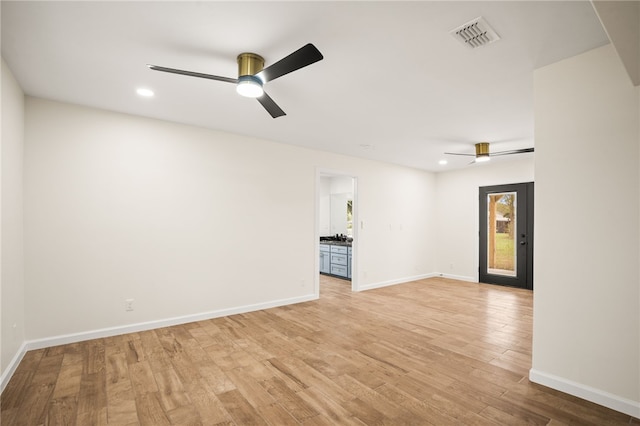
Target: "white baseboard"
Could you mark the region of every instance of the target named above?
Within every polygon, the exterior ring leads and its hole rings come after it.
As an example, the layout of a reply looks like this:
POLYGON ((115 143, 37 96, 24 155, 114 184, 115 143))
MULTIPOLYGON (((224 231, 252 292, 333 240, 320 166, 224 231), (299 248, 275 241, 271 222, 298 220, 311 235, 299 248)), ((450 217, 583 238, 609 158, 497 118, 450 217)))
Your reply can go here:
POLYGON ((137 332, 200 321, 237 314, 256 311, 315 300, 317 296, 314 294, 292 298, 277 300, 256 304, 189 315, 114 327, 56 336, 23 342, 18 352, 0 377, 0 393, 4 390, 27 351, 41 349, 61 345, 137 332))
POLYGON ((476 283, 478 283, 478 279, 475 277, 462 276, 450 274, 442 273, 440 273, 435 276, 461 281, 476 283))
POLYGON ((308 295, 299 297, 270 301, 268 302, 200 313, 165 319, 127 325, 71 334, 63 335, 28 341, 26 343, 28 350, 38 349, 89 340, 149 330, 176 325, 206 320, 226 316, 262 310, 282 306, 305 302, 317 299, 316 295, 308 295))
POLYGON ((27 351, 27 346, 24 341, 10 362, 5 370, 0 377, 0 395, 4 390, 5 388, 11 378, 15 372, 19 364, 22 360, 27 351))
POLYGON ((557 376, 537 370, 531 369, 529 372, 529 381, 552 388, 614 410, 640 419, 640 401, 634 401, 579 383, 557 376))
POLYGON ((408 277, 387 281, 369 284, 361 286, 356 291, 363 291, 399 284, 407 283, 413 281, 435 277, 441 275, 436 273, 428 273, 430 274, 425 274, 408 277))

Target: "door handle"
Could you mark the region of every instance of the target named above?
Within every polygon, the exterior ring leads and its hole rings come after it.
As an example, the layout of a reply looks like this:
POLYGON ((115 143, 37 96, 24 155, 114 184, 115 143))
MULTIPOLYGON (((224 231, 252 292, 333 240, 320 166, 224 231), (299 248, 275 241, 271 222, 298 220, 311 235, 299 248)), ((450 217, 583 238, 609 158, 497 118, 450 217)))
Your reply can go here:
POLYGON ((526 241, 520 241, 520 245, 526 245, 526 241))

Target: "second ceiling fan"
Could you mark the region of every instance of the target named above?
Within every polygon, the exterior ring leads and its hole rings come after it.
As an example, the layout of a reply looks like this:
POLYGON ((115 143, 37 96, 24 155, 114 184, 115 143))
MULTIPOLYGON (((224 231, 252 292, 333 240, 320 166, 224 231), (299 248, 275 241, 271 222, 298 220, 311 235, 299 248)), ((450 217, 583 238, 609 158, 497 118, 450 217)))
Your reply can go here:
POLYGON ((246 97, 256 98, 274 119, 287 114, 264 92, 263 85, 282 76, 312 64, 323 59, 323 55, 313 44, 309 43, 270 66, 264 68, 264 60, 261 56, 254 53, 242 53, 237 57, 238 67, 238 78, 232 78, 153 65, 146 65, 152 70, 220 81, 236 84, 236 89, 239 94, 246 97))
POLYGON ((461 153, 455 153, 447 152, 444 154, 448 155, 471 156, 475 157, 474 161, 471 163, 488 161, 492 157, 497 156, 519 154, 525 153, 534 152, 534 148, 526 148, 514 150, 501 151, 492 153, 490 151, 488 142, 475 143, 475 154, 461 153))

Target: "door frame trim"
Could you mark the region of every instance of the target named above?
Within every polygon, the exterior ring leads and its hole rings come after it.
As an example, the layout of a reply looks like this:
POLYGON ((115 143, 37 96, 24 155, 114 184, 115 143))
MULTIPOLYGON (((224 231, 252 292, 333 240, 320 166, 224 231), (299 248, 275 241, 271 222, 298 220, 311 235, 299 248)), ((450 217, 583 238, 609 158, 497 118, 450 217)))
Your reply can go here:
POLYGON ((314 289, 315 297, 319 298, 320 294, 319 277, 319 239, 320 235, 319 231, 320 213, 320 181, 321 177, 351 177, 353 181, 353 200, 352 211, 353 231, 352 254, 352 267, 351 288, 352 292, 356 292, 360 291, 360 285, 358 275, 359 233, 360 228, 359 215, 358 188, 358 174, 340 170, 316 167, 315 172, 315 213, 314 236, 315 258, 314 289))

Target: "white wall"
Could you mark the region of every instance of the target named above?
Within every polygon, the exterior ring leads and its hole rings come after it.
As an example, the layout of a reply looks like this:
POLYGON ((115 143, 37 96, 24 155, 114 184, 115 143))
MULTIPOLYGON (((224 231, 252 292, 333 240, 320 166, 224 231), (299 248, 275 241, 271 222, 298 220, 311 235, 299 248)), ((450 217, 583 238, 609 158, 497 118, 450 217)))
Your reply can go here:
POLYGON ((522 155, 523 159, 506 162, 492 162, 473 165, 461 170, 437 173, 437 194, 435 202, 437 209, 437 263, 436 270, 448 277, 474 282, 478 282, 479 240, 479 208, 478 204, 479 194, 479 187, 494 185, 528 182, 534 181, 534 163, 532 155, 522 155))
POLYGON ((330 201, 331 193, 330 189, 331 187, 331 177, 321 177, 319 180, 319 198, 318 202, 319 204, 318 208, 319 220, 319 236, 327 236, 331 234, 331 199, 330 201))
POLYGON ((26 108, 25 183, 26 297, 27 339, 49 339, 58 336, 126 326, 171 318, 252 309, 313 298, 316 275, 316 172, 319 168, 343 171, 358 177, 360 215, 365 224, 360 233, 358 265, 360 289, 433 273, 435 265, 434 210, 435 177, 431 173, 202 129, 27 97, 26 108), (124 311, 124 299, 135 298, 133 313, 124 311))
POLYGON ((633 87, 613 48, 609 45, 537 70, 534 76, 536 155, 536 200, 534 324, 532 380, 577 395, 640 418, 640 277, 638 266, 640 256, 639 235, 639 165, 639 90, 633 87))
POLYGON ((0 362, 2 377, 2 386, 6 385, 5 380, 11 373, 8 368, 14 358, 19 355, 25 334, 24 303, 24 268, 23 245, 23 162, 24 122, 24 95, 9 69, 2 59, 1 82, 1 171, 1 256, 2 262, 0 283, 1 305, 1 340, 0 362))
POLYGON ((349 176, 334 176, 330 178, 330 194, 342 194, 346 193, 353 194, 353 179, 349 176))

